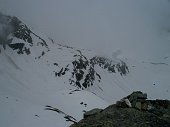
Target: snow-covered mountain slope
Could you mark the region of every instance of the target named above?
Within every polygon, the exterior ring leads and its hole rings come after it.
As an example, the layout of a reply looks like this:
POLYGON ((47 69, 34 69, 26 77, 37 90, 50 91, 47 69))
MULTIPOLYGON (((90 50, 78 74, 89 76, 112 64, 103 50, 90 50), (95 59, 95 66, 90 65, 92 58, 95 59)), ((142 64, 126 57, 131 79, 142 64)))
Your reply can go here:
POLYGON ((110 104, 115 102, 133 91, 138 90, 149 93, 152 98, 160 98, 169 99, 170 95, 170 79, 169 81, 170 74, 170 70, 169 66, 170 62, 170 57, 166 56, 158 61, 137 61, 134 59, 124 59, 126 58, 119 59, 115 56, 111 58, 100 56, 91 51, 75 48, 60 44, 44 36, 35 33, 31 30, 22 22, 18 18, 7 16, 0 14, 1 33, 6 33, 0 36, 0 82, 0 110, 1 114, 0 119, 1 126, 15 127, 22 126, 26 127, 43 126, 51 126, 49 127, 58 126, 63 127, 68 126, 74 122, 79 121, 83 116, 83 112, 97 107, 100 108, 104 108, 110 104))

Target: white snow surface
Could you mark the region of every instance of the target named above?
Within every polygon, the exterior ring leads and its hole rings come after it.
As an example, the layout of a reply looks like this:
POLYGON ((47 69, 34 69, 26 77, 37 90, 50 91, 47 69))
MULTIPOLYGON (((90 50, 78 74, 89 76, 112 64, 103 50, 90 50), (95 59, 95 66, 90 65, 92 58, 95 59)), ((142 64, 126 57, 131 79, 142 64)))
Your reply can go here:
MULTIPOLYGON (((69 63, 69 68, 73 70, 72 62, 75 58, 73 56, 80 53, 76 50, 78 49, 88 58, 98 55, 91 51, 76 48, 72 48, 55 43, 52 43, 47 37, 39 35, 48 43, 49 51, 40 46, 32 46, 30 55, 22 54, 16 54, 18 53, 7 46, 5 51, 1 45, 0 46, 1 53, 0 54, 0 126, 5 127, 67 127, 74 122, 66 121, 65 117, 66 115, 74 117, 74 121, 78 121, 83 118, 83 113, 94 108, 105 108, 131 93, 131 92, 139 90, 148 94, 148 99, 170 99, 170 54, 153 59, 144 60, 124 55, 121 51, 116 51, 113 55, 111 59, 116 62, 121 60, 126 62, 129 68, 129 73, 123 77, 118 73, 109 73, 108 71, 97 66, 95 68, 96 72, 101 75, 101 83, 94 82, 94 85, 84 90, 80 90, 75 86, 69 84, 69 79, 71 76, 71 71, 68 71, 63 77, 55 77, 54 71, 59 71, 62 67, 66 67, 69 63), (51 106, 61 111, 60 113, 49 110, 45 110, 47 105, 51 106), (41 54, 42 51, 45 51, 45 55, 38 59, 37 57, 41 54), (59 65, 55 67, 54 62, 59 65)), ((33 35, 32 34, 33 43, 39 42, 39 38, 33 35)), ((15 38, 12 43, 24 41, 22 40, 15 38)), ((167 39, 168 40, 169 38, 169 34, 167 39)))
MULTIPOLYGON (((55 62, 62 66, 66 65, 72 62, 74 53, 75 51, 77 54, 77 51, 72 49, 67 48, 51 43, 49 39, 49 47, 50 51, 45 54, 44 56, 39 59, 37 57, 41 51, 41 47, 35 47, 31 48, 31 55, 21 54, 17 54, 17 52, 7 47, 5 51, 1 46, 0 60, 1 58, 0 69, 0 110, 1 114, 0 119, 1 126, 14 127, 18 127, 22 126, 27 127, 54 127, 58 126, 62 127, 66 127, 73 123, 65 120, 65 114, 73 117, 78 121, 83 118, 83 113, 96 107, 101 108, 106 108, 109 104, 108 102, 88 91, 79 91, 71 92, 77 89, 77 87, 71 86, 68 82, 68 78, 72 75, 68 73, 64 78, 56 78, 53 71, 57 68, 52 64, 55 62), (64 113, 59 113, 49 110, 45 110, 47 105, 51 106, 58 109, 64 113)), ((18 42, 22 42, 22 40, 15 38, 12 43, 18 42)), ((34 42, 38 41, 36 37, 32 36, 34 38, 34 42)))
MULTIPOLYGON (((50 50, 44 56, 39 59, 34 59, 39 53, 39 47, 35 47, 31 49, 31 55, 22 54, 18 54, 13 50, 8 47, 5 51, 1 46, 1 52, 0 57, 1 61, 0 66, 0 113, 1 111, 0 120, 1 126, 6 127, 45 127, 66 127, 74 123, 68 121, 64 118, 65 114, 73 117, 78 121, 83 118, 83 112, 95 108, 104 108, 114 103, 134 91, 139 90, 148 93, 149 99, 169 99, 170 95, 170 67, 169 69, 170 59, 168 56, 154 61, 138 61, 134 59, 123 59, 127 64, 129 68, 129 72, 126 76, 122 76, 118 73, 109 73, 106 70, 102 69, 98 66, 95 67, 96 71, 101 75, 101 83, 96 83, 92 86, 84 90, 77 90, 77 87, 70 85, 68 81, 71 75, 71 71, 62 77, 55 77, 54 73, 53 71, 57 69, 57 67, 52 64, 56 61, 60 67, 58 69, 72 63, 74 59, 73 55, 79 52, 75 49, 69 48, 56 43, 53 44, 50 40, 46 39, 50 50), (49 110, 45 110, 47 104, 48 105, 58 109, 64 113, 59 113, 49 110)), ((83 49, 82 52, 88 59, 97 54, 83 49)), ((117 59, 112 58, 114 62, 119 60, 117 59)), ((23 40, 14 39, 14 41, 21 41, 23 40)))

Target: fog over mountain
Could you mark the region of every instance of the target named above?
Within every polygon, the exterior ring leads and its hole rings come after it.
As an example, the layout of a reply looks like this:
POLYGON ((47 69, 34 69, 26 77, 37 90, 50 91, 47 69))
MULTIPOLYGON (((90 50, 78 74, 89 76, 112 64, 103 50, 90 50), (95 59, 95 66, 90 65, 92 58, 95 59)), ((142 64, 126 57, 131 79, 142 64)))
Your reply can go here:
POLYGON ((3 14, 0 13, 0 44, 4 45, 10 43, 6 41, 8 37, 9 34, 13 31, 13 27, 7 23, 9 23, 9 17, 4 18, 3 14))
POLYGON ((35 0, 37 1, 31 0, 1 0, 0 9, 2 11, 5 13, 14 15, 20 18, 30 26, 34 29, 42 32, 48 36, 59 42, 66 44, 70 44, 76 47, 81 47, 94 50, 101 54, 111 56, 112 52, 116 50, 121 50, 125 54, 129 54, 129 56, 134 57, 138 56, 139 57, 145 58, 150 56, 155 57, 168 54, 169 50, 170 43, 167 39, 170 29, 170 2, 167 0, 105 0, 107 1, 99 0, 93 0, 95 1, 88 0, 84 1, 74 0, 68 1, 70 0, 35 0))
MULTIPOLYGON (((170 0, 0 0, 0 115, 0 126, 5 127, 67 127, 79 121, 83 118, 83 114, 94 108, 105 108, 133 92, 138 90, 139 96, 125 98, 121 101, 123 105, 127 103, 135 108, 155 111, 154 107, 147 99, 164 99, 169 100, 170 96, 170 0), (142 102, 143 97, 147 103, 142 102), (137 103, 138 98, 141 102, 137 103)), ((155 101, 154 104, 158 102, 167 109, 169 101, 155 101)), ((170 114, 161 114, 169 120, 170 114)), ((155 124, 156 119, 146 116, 155 124)), ((162 109, 158 107, 157 114, 162 109)), ((130 115, 126 114, 127 118, 130 115)))

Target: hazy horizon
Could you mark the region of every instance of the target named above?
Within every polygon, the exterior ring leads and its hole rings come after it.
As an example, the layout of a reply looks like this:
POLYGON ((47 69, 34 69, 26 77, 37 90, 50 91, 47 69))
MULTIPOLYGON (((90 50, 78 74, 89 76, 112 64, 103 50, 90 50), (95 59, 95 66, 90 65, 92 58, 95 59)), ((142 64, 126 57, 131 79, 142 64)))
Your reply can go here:
POLYGON ((167 0, 127 0, 104 0, 106 1, 98 0, 88 0, 84 1, 76 0, 68 1, 70 0, 35 0, 37 1, 29 0, 12 0, 14 1, 6 0, 0 0, 0 11, 6 14, 13 15, 18 17, 35 31, 39 31, 52 38, 57 42, 58 42, 70 45, 74 47, 78 47, 93 50, 100 54, 110 55, 117 50, 119 50, 124 54, 134 57, 145 57, 149 56, 158 57, 164 56, 169 54, 170 41, 168 39, 170 32, 170 2, 167 0))

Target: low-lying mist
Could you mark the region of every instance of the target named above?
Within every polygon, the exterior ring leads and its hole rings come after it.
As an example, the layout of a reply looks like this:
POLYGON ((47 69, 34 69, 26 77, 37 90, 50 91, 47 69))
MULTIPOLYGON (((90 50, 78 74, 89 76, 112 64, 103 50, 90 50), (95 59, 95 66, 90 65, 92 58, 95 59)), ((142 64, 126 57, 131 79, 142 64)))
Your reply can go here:
POLYGON ((9 43, 8 38, 9 34, 13 32, 13 28, 11 24, 10 26, 10 18, 9 17, 4 15, 1 13, 0 14, 0 45, 4 45, 9 43))
POLYGON ((37 1, 31 0, 3 0, 0 6, 0 10, 6 13, 17 16, 23 21, 27 24, 33 29, 44 33, 58 42, 71 45, 75 47, 79 47, 87 49, 91 49, 95 51, 100 54, 110 55, 111 56, 114 51, 120 50, 124 54, 128 56, 135 57, 143 58, 148 57, 154 57, 163 56, 169 53, 170 42, 168 39, 170 32, 170 2, 167 0, 104 0, 88 0, 84 1, 76 0, 35 0, 37 1))

